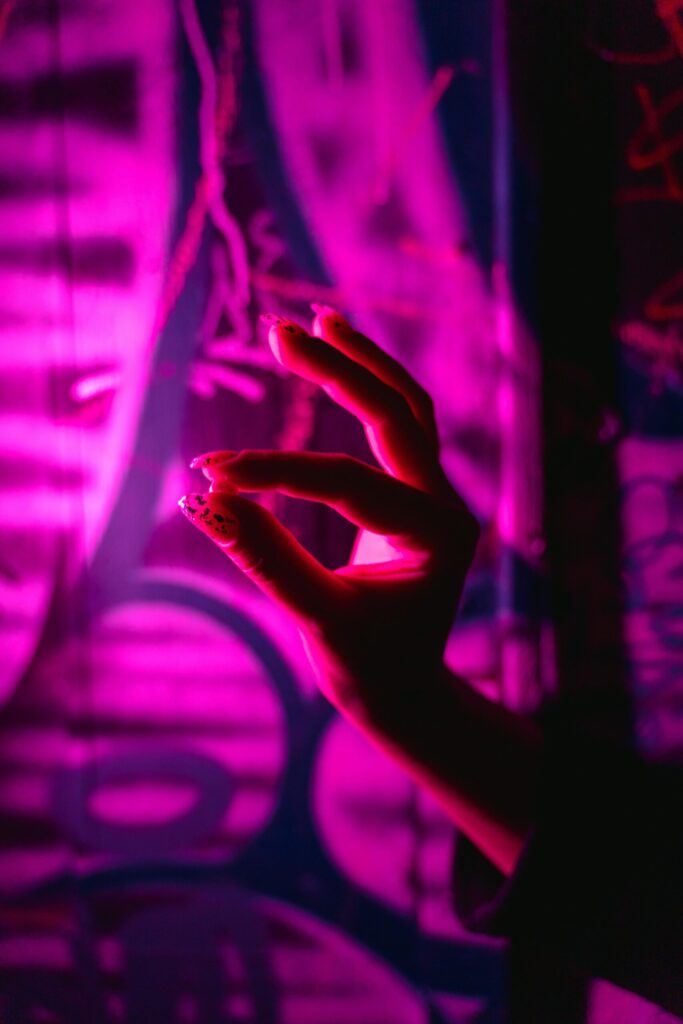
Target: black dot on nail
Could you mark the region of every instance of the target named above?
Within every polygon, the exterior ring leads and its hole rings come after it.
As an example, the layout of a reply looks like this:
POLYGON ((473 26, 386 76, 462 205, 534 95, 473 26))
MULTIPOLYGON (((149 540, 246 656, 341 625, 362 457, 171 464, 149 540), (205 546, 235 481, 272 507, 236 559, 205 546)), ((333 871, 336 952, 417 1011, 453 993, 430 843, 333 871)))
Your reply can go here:
POLYGON ((214 518, 219 522, 223 522, 226 520, 225 519, 222 515, 218 514, 214 514, 214 518))
POLYGON ((188 512, 193 515, 194 515, 199 511, 188 504, 185 507, 188 512))
POLYGON ((297 333, 297 329, 293 326, 289 325, 285 325, 284 329, 290 333, 297 333))

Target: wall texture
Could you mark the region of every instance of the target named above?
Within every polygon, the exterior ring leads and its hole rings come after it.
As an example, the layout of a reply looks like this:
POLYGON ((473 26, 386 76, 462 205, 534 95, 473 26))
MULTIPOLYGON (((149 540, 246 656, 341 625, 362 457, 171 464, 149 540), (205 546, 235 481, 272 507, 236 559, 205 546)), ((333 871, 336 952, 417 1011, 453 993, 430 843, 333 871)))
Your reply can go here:
MULTIPOLYGON (((615 137, 593 169, 579 184, 576 218, 562 140, 581 138, 582 123, 553 122, 552 97, 576 112, 586 100, 553 92, 567 45, 532 10, 509 54, 503 0, 250 0, 3 0, 0 4, 0 514, 4 534, 0 554, 0 1019, 2 1023, 491 1024, 505 1020, 503 948, 466 932, 451 907, 452 827, 433 803, 343 722, 318 695, 295 629, 176 510, 177 497, 198 487, 189 459, 211 448, 265 447, 344 451, 371 459, 358 425, 305 382, 287 376, 272 359, 257 317, 268 310, 305 321, 311 301, 331 302, 406 364, 435 397, 447 471, 482 521, 482 541, 448 653, 450 663, 490 695, 524 711, 595 676, 624 638, 611 622, 593 635, 596 608, 627 609, 624 679, 639 741, 654 756, 680 751, 681 345, 681 58, 683 30, 675 5, 634 4, 633 22, 587 15, 574 40, 613 105, 615 137), (591 551, 591 484, 614 473, 604 512, 615 521, 604 601, 572 551, 591 551), (573 345, 580 319, 593 316, 571 268, 623 244, 618 264, 609 264, 591 346, 606 326, 607 349, 573 345), (581 212, 594 194, 612 210, 597 250, 581 212), (558 482, 585 449, 601 453, 592 476, 574 480, 569 498, 558 482), (563 473, 548 476, 549 535, 544 534, 543 451, 563 473), (563 614, 556 673, 550 595, 563 614), (558 124, 558 139, 525 130, 525 109, 533 126, 558 124), (587 635, 585 662, 566 655, 587 635)), ((342 565, 354 541, 348 525, 320 508, 269 496, 270 505, 326 565, 342 565)), ((592 995, 594 1024, 654 1022, 656 1010, 603 986, 592 995)))

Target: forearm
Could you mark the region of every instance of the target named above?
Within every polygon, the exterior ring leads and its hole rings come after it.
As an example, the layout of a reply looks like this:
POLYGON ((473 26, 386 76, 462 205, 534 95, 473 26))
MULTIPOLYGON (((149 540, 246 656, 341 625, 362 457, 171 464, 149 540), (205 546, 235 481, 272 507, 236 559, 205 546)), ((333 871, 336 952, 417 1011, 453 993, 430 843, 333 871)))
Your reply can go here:
POLYGON ((402 765, 405 770, 437 799, 451 819, 500 870, 507 874, 512 873, 534 819, 535 794, 539 769, 541 742, 540 732, 533 722, 498 705, 479 694, 464 680, 443 669, 434 680, 420 680, 408 686, 397 686, 382 707, 367 710, 361 726, 367 735, 402 765))

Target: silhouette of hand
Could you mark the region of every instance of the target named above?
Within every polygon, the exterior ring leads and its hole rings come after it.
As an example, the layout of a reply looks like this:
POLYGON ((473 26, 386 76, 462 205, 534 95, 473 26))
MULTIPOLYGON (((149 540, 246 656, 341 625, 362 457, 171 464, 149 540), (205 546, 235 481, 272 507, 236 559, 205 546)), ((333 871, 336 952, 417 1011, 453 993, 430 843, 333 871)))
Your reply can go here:
POLYGON ((336 402, 360 419, 381 470, 345 455, 276 451, 213 452, 192 461, 213 483, 209 493, 185 496, 179 504, 188 518, 211 537, 247 576, 295 617, 322 691, 335 706, 360 724, 381 715, 401 688, 403 698, 416 694, 440 673, 446 640, 478 538, 478 523, 448 481, 439 460, 439 446, 431 399, 403 367, 333 311, 324 307, 313 322, 313 336, 292 322, 270 315, 269 342, 276 358, 292 372, 317 384, 336 402), (322 566, 270 512, 241 494, 272 491, 327 504, 361 529, 350 564, 333 571, 322 566), (372 549, 381 549, 380 561, 367 561, 372 549))

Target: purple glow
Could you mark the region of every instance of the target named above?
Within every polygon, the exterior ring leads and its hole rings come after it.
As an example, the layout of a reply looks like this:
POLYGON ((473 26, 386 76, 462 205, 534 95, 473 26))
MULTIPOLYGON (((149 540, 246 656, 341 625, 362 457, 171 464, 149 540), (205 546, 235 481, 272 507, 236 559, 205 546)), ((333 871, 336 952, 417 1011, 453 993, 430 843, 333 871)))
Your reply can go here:
MULTIPOLYGON (((230 1, 103 0, 93 4, 0 4, 0 79, 16 110, 2 115, 2 227, 0 519, 5 538, 0 561, 0 809, 5 840, 0 850, 0 1018, 6 990, 37 1021, 181 1020, 217 1024, 219 1012, 246 1024, 427 1023, 436 1005, 451 1024, 497 1015, 490 943, 468 937, 450 908, 453 830, 440 810, 336 715, 327 716, 296 627, 177 515, 177 498, 200 486, 188 460, 209 447, 337 450, 368 458, 359 430, 317 387, 288 373, 271 355, 257 313, 271 309, 304 322, 310 301, 332 304, 400 360, 434 396, 447 473, 482 522, 472 587, 447 644, 446 662, 492 698, 527 709, 554 685, 553 623, 516 604, 513 568, 540 575, 544 555, 538 346, 511 290, 509 118, 501 4, 494 3, 492 50, 433 59, 413 1, 256 0, 242 8, 230 1), (490 88, 492 146, 493 266, 478 256, 475 218, 451 162, 440 114, 449 99, 475 82, 490 88), (453 972, 452 992, 436 991, 420 941, 431 941, 453 972), (482 991, 475 991, 458 958, 464 947, 477 961, 482 991), (257 73, 265 107, 243 93, 257 73), (373 912, 385 914, 390 937, 378 936, 373 912), (398 947, 409 981, 390 965, 398 947), (73 992, 98 1004, 74 1010, 73 992)), ((678 678, 671 662, 680 647, 678 540, 683 448, 675 439, 623 435, 621 418, 607 409, 598 439, 616 447, 620 469, 629 652, 640 742, 649 755, 668 755, 683 745, 678 678)), ((391 561, 401 554, 383 535, 351 530, 320 509, 270 493, 258 498, 327 564, 391 561)), ((629 358, 651 361, 653 395, 679 380, 681 330, 636 311, 615 328, 629 358)), ((598 995, 592 1024, 608 1019, 611 1001, 598 995)))

